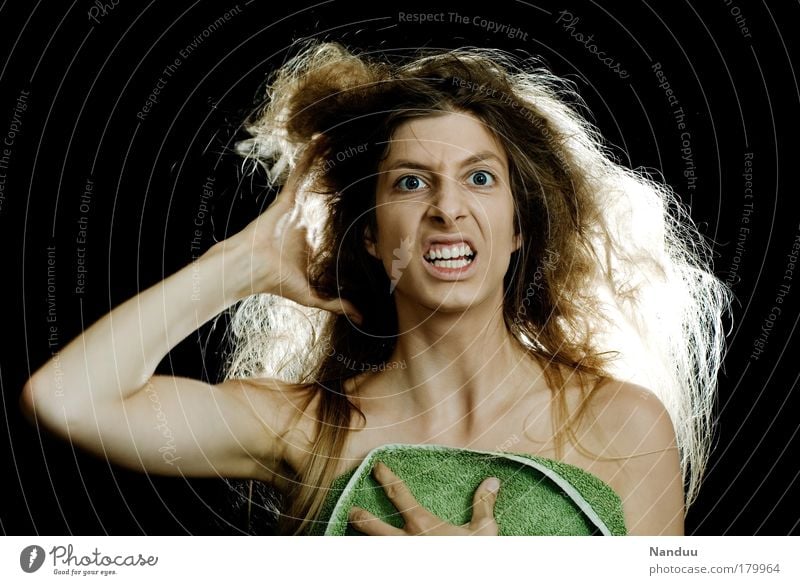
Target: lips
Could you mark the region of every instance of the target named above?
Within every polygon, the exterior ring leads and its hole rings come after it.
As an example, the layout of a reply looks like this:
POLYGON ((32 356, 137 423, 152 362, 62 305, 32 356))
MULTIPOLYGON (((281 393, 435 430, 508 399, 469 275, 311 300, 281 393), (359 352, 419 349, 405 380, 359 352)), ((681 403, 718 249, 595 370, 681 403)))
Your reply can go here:
POLYGON ((427 255, 432 249, 440 249, 461 244, 468 246, 475 254, 477 251, 473 242, 469 237, 455 235, 451 236, 432 236, 423 241, 423 255, 427 255))
POLYGON ((423 254, 423 258, 428 262, 442 268, 462 268, 472 262, 476 254, 474 249, 470 243, 465 240, 451 241, 439 241, 433 240, 427 246, 427 251, 423 254))
POLYGON ((450 280, 466 275, 475 263, 477 252, 471 240, 461 237, 432 237, 425 241, 423 258, 427 269, 432 274, 438 277, 450 280))

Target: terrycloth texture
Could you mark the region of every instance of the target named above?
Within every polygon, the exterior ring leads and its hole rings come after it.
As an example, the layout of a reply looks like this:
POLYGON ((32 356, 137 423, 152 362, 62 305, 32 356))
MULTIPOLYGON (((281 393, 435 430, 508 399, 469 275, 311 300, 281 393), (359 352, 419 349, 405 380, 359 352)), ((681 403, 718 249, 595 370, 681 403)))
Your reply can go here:
POLYGON ((357 468, 338 477, 333 483, 317 520, 307 534, 314 535, 363 535, 348 524, 348 512, 353 505, 364 508, 393 526, 403 527, 404 520, 371 473, 374 462, 380 461, 387 465, 410 489, 419 503, 437 516, 457 526, 471 521, 474 492, 484 479, 493 475, 501 480, 501 487, 495 505, 495 515, 501 535, 626 535, 621 499, 610 486, 595 476, 577 467, 550 459, 517 453, 475 451, 438 445, 390 444, 373 449, 357 468))

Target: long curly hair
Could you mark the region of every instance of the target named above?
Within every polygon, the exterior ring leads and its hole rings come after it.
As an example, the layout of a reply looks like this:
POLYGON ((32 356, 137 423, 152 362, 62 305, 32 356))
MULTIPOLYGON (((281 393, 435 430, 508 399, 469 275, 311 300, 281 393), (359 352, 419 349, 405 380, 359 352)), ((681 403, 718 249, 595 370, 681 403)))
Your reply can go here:
POLYGON ((320 294, 348 298, 365 317, 359 329, 346 318, 266 294, 251 296, 234 307, 230 327, 232 350, 225 368, 227 378, 278 378, 307 394, 306 406, 318 396, 317 427, 311 452, 279 517, 278 530, 284 534, 302 534, 317 517, 346 441, 356 407, 343 392, 343 382, 369 368, 380 367, 391 355, 398 334, 397 317, 389 279, 382 264, 365 250, 364 235, 377 232, 374 208, 377 171, 394 131, 407 120, 449 112, 469 113, 483 122, 506 149, 515 209, 515 233, 522 234, 523 244, 512 256, 504 281, 503 317, 508 330, 543 368, 557 405, 553 412, 557 453, 567 437, 577 445, 573 429, 584 409, 570 416, 562 388, 567 378, 578 380, 586 398, 606 376, 634 382, 650 388, 670 413, 680 450, 687 508, 695 499, 710 452, 716 382, 723 346, 722 316, 730 303, 730 292, 711 270, 711 250, 671 189, 644 171, 624 168, 580 110, 587 109, 571 83, 552 74, 535 59, 519 61, 498 50, 476 49, 418 52, 405 58, 358 54, 338 44, 311 41, 269 79, 266 101, 245 124, 252 138, 238 143, 237 151, 265 170, 272 186, 282 185, 304 147, 314 148, 314 170, 303 194, 315 253, 308 280, 320 294))

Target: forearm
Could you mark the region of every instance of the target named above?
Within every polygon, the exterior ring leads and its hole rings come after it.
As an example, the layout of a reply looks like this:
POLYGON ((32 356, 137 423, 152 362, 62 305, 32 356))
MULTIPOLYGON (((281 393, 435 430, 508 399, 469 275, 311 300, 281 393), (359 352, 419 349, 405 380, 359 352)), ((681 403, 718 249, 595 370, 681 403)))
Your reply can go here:
POLYGON ((93 404, 109 401, 121 401, 140 390, 153 375, 158 364, 174 346, 214 316, 247 294, 249 252, 228 246, 223 257, 222 245, 218 244, 191 264, 125 302, 103 317, 61 350, 32 376, 25 389, 23 399, 35 404, 42 414, 62 413, 70 419, 92 412, 93 404))

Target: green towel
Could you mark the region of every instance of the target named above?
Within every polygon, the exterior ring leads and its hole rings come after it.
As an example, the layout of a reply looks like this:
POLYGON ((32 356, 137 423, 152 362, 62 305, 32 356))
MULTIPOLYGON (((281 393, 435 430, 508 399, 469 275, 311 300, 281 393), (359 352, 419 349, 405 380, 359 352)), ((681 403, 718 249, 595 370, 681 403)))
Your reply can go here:
POLYGON ((495 505, 495 515, 500 535, 626 535, 621 499, 615 491, 602 480, 578 467, 551 459, 519 453, 477 451, 437 445, 389 444, 373 449, 357 468, 341 475, 333 482, 320 513, 307 532, 311 535, 363 535, 348 524, 348 512, 353 505, 364 508, 391 525, 402 528, 404 520, 371 473, 374 462, 380 461, 387 465, 410 489, 419 503, 440 518, 454 525, 461 525, 471 521, 474 492, 483 480, 492 475, 501 480, 501 486, 495 505))

